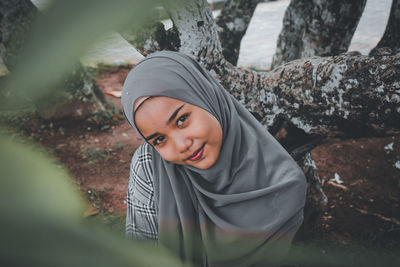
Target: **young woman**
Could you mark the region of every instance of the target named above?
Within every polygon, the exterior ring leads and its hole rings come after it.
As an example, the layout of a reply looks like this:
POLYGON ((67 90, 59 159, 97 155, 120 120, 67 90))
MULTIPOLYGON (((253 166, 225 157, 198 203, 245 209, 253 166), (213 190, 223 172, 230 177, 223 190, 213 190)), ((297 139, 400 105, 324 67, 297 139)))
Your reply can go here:
POLYGON ((206 266, 261 266, 278 261, 286 254, 295 233, 302 222, 306 188, 306 182, 302 171, 284 149, 245 108, 223 89, 215 79, 191 57, 175 52, 158 52, 148 57, 133 68, 125 82, 122 94, 122 102, 125 115, 132 127, 147 141, 138 148, 133 157, 127 197, 126 235, 137 239, 154 240, 176 252, 184 263, 206 266))

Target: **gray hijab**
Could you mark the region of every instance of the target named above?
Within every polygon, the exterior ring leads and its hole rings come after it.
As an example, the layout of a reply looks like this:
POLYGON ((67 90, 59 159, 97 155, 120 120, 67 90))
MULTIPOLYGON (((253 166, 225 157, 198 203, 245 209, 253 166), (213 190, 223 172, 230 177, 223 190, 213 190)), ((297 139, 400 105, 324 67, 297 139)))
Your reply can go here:
POLYGON ((163 51, 152 54, 135 66, 128 76, 123 87, 122 102, 125 115, 132 127, 140 134, 134 122, 134 101, 143 96, 165 96, 178 99, 197 106, 211 113, 221 124, 223 132, 223 142, 218 160, 213 166, 206 170, 201 170, 191 166, 178 165, 164 160, 152 147, 155 196, 158 204, 159 242, 176 252, 185 264, 192 264, 206 266, 264 266, 280 260, 286 253, 293 237, 303 220, 303 208, 305 200, 306 184, 303 172, 285 150, 243 106, 224 90, 217 80, 213 77, 192 58, 180 53, 163 51))

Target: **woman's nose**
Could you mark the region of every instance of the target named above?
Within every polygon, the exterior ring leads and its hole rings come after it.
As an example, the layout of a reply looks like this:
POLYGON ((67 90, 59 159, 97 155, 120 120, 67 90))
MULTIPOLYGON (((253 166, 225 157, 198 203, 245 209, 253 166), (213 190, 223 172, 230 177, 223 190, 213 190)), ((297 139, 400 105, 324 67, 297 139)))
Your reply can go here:
POLYGON ((176 136, 175 144, 176 144, 177 151, 180 153, 184 153, 192 146, 193 142, 193 141, 190 137, 183 135, 178 135, 180 136, 176 136))

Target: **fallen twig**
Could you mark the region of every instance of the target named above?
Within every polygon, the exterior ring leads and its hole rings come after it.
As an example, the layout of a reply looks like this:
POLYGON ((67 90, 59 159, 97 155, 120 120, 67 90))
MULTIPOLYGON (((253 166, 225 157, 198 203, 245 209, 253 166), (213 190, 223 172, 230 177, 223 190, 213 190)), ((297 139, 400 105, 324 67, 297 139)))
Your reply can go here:
POLYGON ((361 213, 366 215, 370 215, 375 216, 385 221, 392 222, 398 225, 400 225, 400 221, 394 218, 389 218, 377 213, 370 213, 367 211, 362 209, 356 208, 355 209, 361 213))
POLYGON ((348 187, 343 185, 341 185, 337 183, 336 183, 333 181, 327 181, 326 183, 339 188, 346 191, 348 190, 348 187))
POLYGON ((121 98, 122 92, 118 90, 113 90, 109 91, 105 91, 104 93, 115 97, 117 98, 121 98))
POLYGON ((99 212, 99 210, 93 207, 89 208, 89 209, 85 211, 83 216, 86 217, 97 215, 99 212))

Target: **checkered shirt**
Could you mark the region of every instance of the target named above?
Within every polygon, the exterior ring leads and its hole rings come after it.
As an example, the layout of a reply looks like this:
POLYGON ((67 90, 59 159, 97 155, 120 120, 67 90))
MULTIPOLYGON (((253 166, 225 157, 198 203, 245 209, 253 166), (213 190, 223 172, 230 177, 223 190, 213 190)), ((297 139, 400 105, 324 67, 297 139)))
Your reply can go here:
POLYGON ((126 227, 126 236, 130 239, 143 240, 157 242, 158 238, 158 223, 156 209, 154 201, 153 172, 151 165, 152 157, 150 150, 150 146, 147 142, 138 147, 132 158, 130 169, 130 176, 127 193, 127 204, 126 227))

